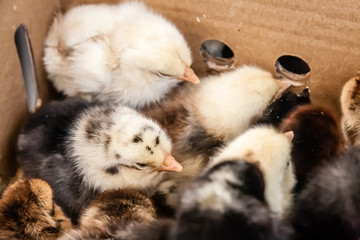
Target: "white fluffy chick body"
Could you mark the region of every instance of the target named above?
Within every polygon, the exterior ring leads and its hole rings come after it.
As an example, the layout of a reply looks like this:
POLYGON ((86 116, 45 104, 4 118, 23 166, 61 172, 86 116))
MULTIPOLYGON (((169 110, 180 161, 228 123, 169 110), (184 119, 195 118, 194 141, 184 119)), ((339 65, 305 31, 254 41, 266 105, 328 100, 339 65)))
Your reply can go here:
POLYGON ((256 118, 260 117, 262 113, 279 89, 281 81, 274 79, 270 72, 266 71, 254 66, 242 66, 230 72, 223 73, 218 76, 212 76, 202 79, 202 82, 197 89, 192 100, 192 111, 200 125, 209 133, 217 137, 227 141, 233 139, 245 131, 256 118))
POLYGON ((69 96, 77 95, 92 100, 109 101, 123 104, 135 108, 142 108, 153 102, 161 99, 182 80, 186 80, 198 83, 199 80, 190 67, 192 59, 190 50, 183 36, 174 25, 139 2, 126 2, 115 5, 99 4, 82 5, 71 9, 66 13, 56 17, 50 29, 45 42, 45 49, 44 62, 48 76, 58 90, 69 96))
POLYGON ((295 183, 295 179, 292 165, 290 160, 292 132, 289 132, 284 134, 277 132, 272 126, 257 126, 247 131, 232 141, 217 154, 210 165, 220 162, 233 159, 240 159, 240 158, 252 163, 258 164, 263 174, 265 182, 265 197, 270 208, 277 216, 284 216, 291 206, 292 198, 291 192, 295 183))

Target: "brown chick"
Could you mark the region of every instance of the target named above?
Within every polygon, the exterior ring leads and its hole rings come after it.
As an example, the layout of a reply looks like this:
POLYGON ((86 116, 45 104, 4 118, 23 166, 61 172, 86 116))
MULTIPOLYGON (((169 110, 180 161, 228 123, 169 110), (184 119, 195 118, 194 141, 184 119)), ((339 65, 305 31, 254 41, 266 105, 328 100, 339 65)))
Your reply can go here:
POLYGON ((0 201, 0 239, 5 240, 46 240, 55 239, 60 236, 63 232, 71 227, 71 223, 69 219, 65 217, 62 211, 53 201, 53 192, 47 182, 39 179, 34 179, 26 180, 20 179, 8 187, 4 192, 0 201))
POLYGON ((150 199, 146 196, 138 191, 131 189, 124 189, 120 190, 110 190, 103 192, 96 197, 84 211, 80 217, 79 227, 66 233, 60 238, 61 240, 80 239, 105 239, 113 237, 112 228, 114 226, 124 226, 128 224, 139 223, 147 223, 155 220, 156 216, 155 210, 150 199))
POLYGON ((360 72, 357 76, 352 78, 345 83, 342 89, 340 99, 342 113, 342 117, 341 122, 343 134, 346 142, 349 146, 356 145, 360 145, 360 121, 359 117, 360 111, 360 72))

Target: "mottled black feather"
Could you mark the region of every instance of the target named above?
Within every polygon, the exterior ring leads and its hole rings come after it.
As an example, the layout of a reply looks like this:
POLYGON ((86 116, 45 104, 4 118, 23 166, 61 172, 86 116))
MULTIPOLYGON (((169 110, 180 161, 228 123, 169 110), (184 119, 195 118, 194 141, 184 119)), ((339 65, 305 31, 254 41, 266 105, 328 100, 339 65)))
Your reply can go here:
POLYGON ((83 182, 83 177, 76 171, 75 160, 68 156, 72 150, 69 143, 69 139, 72 134, 71 131, 72 127, 79 115, 88 109, 92 105, 86 101, 76 98, 69 98, 63 101, 53 102, 40 108, 36 113, 30 115, 20 133, 18 141, 18 145, 19 163, 27 177, 33 177, 40 178, 48 182, 54 191, 54 198, 56 203, 63 208, 63 210, 67 216, 71 217, 73 223, 77 224, 77 219, 82 209, 97 193, 97 189, 88 189, 83 182))
POLYGON ((306 187, 300 194, 292 212, 292 220, 296 234, 294 240, 316 240, 320 239, 325 240, 358 240, 360 237, 360 148, 352 148, 342 155, 329 162, 324 166, 318 168, 314 173, 313 177, 306 187))
POLYGON ((279 127, 283 119, 287 117, 291 111, 293 111, 296 107, 307 104, 311 104, 309 89, 305 88, 300 94, 298 94, 291 92, 287 92, 268 106, 264 111, 262 115, 256 122, 256 124, 270 124, 275 127, 279 127))
POLYGON ((232 205, 224 205, 225 211, 217 211, 216 208, 212 209, 204 209, 200 208, 201 202, 195 202, 190 206, 192 207, 181 205, 177 215, 177 219, 173 234, 173 240, 188 239, 205 239, 209 240, 232 239, 273 239, 274 235, 272 224, 272 220, 270 216, 270 212, 264 199, 264 180, 261 172, 257 166, 241 160, 236 160, 232 161, 228 161, 218 164, 201 176, 195 179, 190 185, 187 191, 196 197, 197 189, 201 188, 208 184, 214 184, 212 175, 222 173, 225 177, 229 172, 237 177, 237 181, 230 184, 226 182, 223 191, 231 193, 233 201, 232 205), (255 223, 249 220, 259 210, 261 221, 255 223))

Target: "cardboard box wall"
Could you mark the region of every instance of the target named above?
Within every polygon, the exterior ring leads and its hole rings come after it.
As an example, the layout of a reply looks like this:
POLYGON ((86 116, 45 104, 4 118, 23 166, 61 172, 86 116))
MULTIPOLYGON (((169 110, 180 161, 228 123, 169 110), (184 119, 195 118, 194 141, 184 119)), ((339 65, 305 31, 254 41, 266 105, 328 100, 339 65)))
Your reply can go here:
MULTIPOLYGON (((173 0, 143 0, 155 10, 173 22, 185 36, 192 50, 194 62, 192 66, 200 77, 206 75, 206 67, 199 54, 200 45, 206 40, 215 39, 225 42, 233 51, 237 60, 236 65, 249 64, 257 65, 274 73, 274 64, 280 56, 289 54, 300 57, 307 62, 311 69, 310 89, 313 103, 329 106, 339 112, 339 95, 342 85, 359 70, 360 50, 360 1, 354 0, 330 1, 325 0, 309 1, 274 0, 200 0, 196 1, 186 0, 181 1, 173 0)), ((16 162, 14 150, 14 145, 19 127, 28 113, 27 102, 21 70, 14 43, 14 33, 19 24, 23 23, 27 25, 32 46, 36 68, 36 73, 40 86, 40 96, 45 103, 52 97, 42 63, 43 45, 46 34, 56 11, 65 11, 71 7, 79 4, 100 2, 96 0, 54 0, 50 1, 36 0, 1 0, 0 5, 0 70, 0 186, 4 187, 16 170, 16 162)), ((101 2, 118 3, 116 0, 106 0, 101 2)))

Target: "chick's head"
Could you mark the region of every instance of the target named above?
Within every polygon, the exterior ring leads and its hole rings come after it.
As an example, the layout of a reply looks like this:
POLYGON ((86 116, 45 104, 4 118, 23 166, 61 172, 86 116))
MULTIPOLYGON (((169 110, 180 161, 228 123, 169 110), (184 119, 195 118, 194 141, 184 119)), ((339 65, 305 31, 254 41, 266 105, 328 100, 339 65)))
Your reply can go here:
POLYGON ((115 125, 110 136, 112 139, 109 144, 109 160, 106 164, 105 171, 111 174, 121 174, 125 185, 128 185, 129 187, 142 188, 146 186, 156 185, 160 180, 164 172, 169 171, 181 172, 182 166, 171 156, 172 144, 170 139, 162 129, 150 119, 136 118, 138 119, 128 119, 133 123, 124 131, 122 127, 115 125))
POLYGON ((191 51, 184 37, 176 27, 176 26, 161 16, 147 13, 136 18, 129 27, 129 31, 125 31, 130 34, 126 36, 119 36, 122 42, 124 37, 132 40, 125 43, 128 45, 125 49, 121 48, 122 55, 121 58, 121 64, 130 70, 132 74, 144 77, 151 81, 163 81, 164 79, 173 80, 183 80, 198 83, 199 79, 190 67, 192 60, 191 51))
POLYGON ((295 183, 293 168, 290 157, 291 149, 291 141, 293 137, 293 132, 281 133, 274 128, 273 127, 264 125, 255 127, 248 130, 239 136, 231 142, 214 158, 213 163, 217 163, 229 159, 243 158, 247 161, 258 165, 263 174, 265 183, 265 197, 272 211, 280 215, 289 209, 292 197, 291 190, 295 183))

